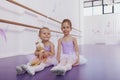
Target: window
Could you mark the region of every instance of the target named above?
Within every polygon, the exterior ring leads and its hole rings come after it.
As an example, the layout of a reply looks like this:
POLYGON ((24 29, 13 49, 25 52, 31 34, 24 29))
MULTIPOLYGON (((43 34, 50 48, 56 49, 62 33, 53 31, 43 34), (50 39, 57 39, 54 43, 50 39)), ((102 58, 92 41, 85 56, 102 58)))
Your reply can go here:
POLYGON ((92 2, 91 1, 89 2, 84 2, 84 7, 88 8, 86 7, 92 7, 92 2))
POLYGON ((113 12, 112 9, 112 5, 104 5, 104 12, 103 13, 105 14, 109 14, 113 12))
POLYGON ((86 8, 84 8, 84 16, 92 16, 92 8, 90 7, 86 8))
POLYGON ((108 14, 119 13, 120 13, 120 0, 84 0, 84 16, 98 15, 108 14))
POLYGON ((102 15, 102 6, 96 6, 94 7, 93 8, 93 15, 102 15))
POLYGON ((118 4, 114 4, 114 13, 120 13, 120 3, 116 3, 118 4))

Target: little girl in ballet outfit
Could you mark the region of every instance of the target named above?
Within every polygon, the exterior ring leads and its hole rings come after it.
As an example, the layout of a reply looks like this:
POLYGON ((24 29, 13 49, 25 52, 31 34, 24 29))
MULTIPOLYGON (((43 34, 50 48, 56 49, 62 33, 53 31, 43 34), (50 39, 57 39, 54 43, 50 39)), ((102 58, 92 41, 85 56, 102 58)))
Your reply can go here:
POLYGON ((39 36, 41 40, 41 41, 43 44, 44 49, 43 51, 41 47, 41 49, 37 46, 34 54, 35 54, 36 57, 34 57, 36 58, 26 64, 23 64, 16 67, 17 74, 22 74, 26 72, 31 75, 34 75, 36 71, 37 72, 43 70, 44 70, 45 67, 52 65, 56 65, 57 63, 57 61, 55 57, 54 56, 55 53, 54 48, 54 44, 49 40, 51 36, 49 28, 45 27, 41 28, 39 32, 39 36))
POLYGON ((53 67, 50 71, 56 74, 57 75, 63 75, 68 71, 72 69, 72 66, 75 66, 81 64, 85 64, 87 62, 86 58, 83 57, 85 56, 80 55, 78 45, 76 38, 70 35, 70 31, 72 30, 72 25, 70 20, 68 19, 64 19, 61 25, 61 29, 64 35, 63 37, 58 40, 58 48, 57 55, 57 59, 59 63, 58 65, 53 67))

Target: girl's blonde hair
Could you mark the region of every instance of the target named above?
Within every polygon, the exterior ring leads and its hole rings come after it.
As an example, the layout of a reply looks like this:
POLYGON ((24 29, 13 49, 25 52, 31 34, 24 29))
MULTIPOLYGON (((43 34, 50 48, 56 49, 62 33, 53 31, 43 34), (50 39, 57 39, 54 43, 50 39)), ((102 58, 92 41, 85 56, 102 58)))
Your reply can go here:
POLYGON ((43 29, 45 29, 50 30, 50 29, 46 27, 42 27, 41 29, 40 27, 39 34, 40 34, 43 29))

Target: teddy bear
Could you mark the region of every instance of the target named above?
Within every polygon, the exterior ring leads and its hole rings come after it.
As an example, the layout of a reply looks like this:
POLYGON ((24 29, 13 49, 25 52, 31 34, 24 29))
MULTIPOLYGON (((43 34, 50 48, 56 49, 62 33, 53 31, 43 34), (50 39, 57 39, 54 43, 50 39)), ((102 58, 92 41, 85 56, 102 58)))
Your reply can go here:
MULTIPOLYGON (((31 66, 35 66, 40 64, 42 62, 46 62, 46 57, 45 59, 44 55, 39 55, 38 55, 36 60, 35 58, 35 60, 31 62, 31 66), (39 56, 43 57, 41 58, 43 59, 39 59, 39 56)), ((44 46, 41 40, 40 40, 36 42, 36 52, 39 52, 44 53, 44 46)))

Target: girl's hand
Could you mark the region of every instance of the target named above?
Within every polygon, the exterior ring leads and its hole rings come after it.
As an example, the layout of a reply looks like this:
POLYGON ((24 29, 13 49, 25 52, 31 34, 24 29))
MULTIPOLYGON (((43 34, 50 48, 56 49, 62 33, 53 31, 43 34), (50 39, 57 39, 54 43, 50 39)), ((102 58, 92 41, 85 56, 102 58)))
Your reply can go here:
POLYGON ((44 52, 43 55, 44 53, 44 57, 49 57, 49 56, 48 52, 44 52))
POLYGON ((76 61, 73 65, 74 66, 76 66, 80 64, 79 59, 78 57, 76 61))
POLYGON ((39 54, 39 53, 35 51, 34 54, 36 56, 40 55, 39 54))
POLYGON ((60 62, 60 57, 58 55, 56 58, 58 62, 59 64, 60 62))
POLYGON ((36 51, 34 54, 36 55, 34 56, 38 56, 42 54, 40 51, 36 51))

